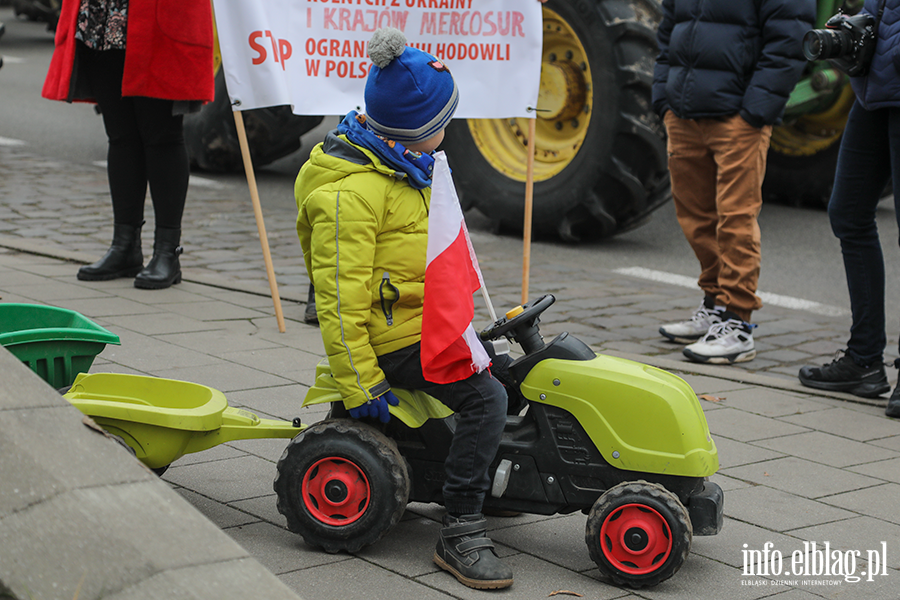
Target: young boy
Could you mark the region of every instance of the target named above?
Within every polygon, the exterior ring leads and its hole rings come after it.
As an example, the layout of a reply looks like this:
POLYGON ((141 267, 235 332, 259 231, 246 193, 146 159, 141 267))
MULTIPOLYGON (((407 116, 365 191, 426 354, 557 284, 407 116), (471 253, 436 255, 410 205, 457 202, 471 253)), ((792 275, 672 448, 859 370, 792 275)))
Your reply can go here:
POLYGON ((428 382, 422 372, 420 349, 433 152, 443 139, 444 129, 458 106, 458 91, 452 75, 443 63, 425 52, 407 46, 402 32, 388 28, 376 31, 367 47, 373 63, 365 88, 366 115, 350 112, 333 132, 314 148, 294 184, 299 213, 297 227, 307 271, 315 288, 318 319, 328 359, 344 403, 352 418, 375 417, 386 423, 390 417, 388 405, 398 405, 390 386, 426 391, 460 416, 445 466, 444 503, 447 511, 432 560, 467 586, 482 589, 508 588, 513 582, 511 570, 499 560, 487 535, 481 506, 490 485, 488 469, 496 453, 506 418, 507 400, 505 388, 485 370, 448 385, 428 382))

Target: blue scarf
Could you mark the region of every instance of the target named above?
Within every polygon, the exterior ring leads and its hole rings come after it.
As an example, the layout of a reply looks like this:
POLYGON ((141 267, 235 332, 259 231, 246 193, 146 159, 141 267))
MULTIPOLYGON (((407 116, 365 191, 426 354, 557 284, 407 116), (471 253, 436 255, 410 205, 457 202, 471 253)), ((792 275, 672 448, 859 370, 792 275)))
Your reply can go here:
POLYGON ((365 124, 365 116, 351 110, 337 127, 339 133, 347 136, 350 141, 371 151, 384 163, 399 172, 406 175, 410 185, 416 189, 423 189, 431 186, 434 163, 433 157, 429 154, 418 153, 407 149, 400 143, 382 138, 367 128, 365 124))

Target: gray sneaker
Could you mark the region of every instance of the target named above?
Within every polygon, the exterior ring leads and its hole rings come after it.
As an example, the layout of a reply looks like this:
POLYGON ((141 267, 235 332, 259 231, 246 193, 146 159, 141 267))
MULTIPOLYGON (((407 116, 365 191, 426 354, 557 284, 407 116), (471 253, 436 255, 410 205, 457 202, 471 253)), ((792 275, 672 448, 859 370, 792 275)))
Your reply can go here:
POLYGON ((665 324, 659 328, 660 334, 672 341, 687 344, 695 342, 707 334, 711 326, 722 321, 723 310, 715 307, 714 302, 711 298, 705 297, 700 306, 689 320, 680 322, 665 324))
POLYGON ((714 323, 704 337, 698 341, 685 347, 682 353, 689 359, 695 362, 717 364, 731 364, 750 361, 757 356, 751 331, 754 326, 737 319, 731 318, 724 322, 714 323))

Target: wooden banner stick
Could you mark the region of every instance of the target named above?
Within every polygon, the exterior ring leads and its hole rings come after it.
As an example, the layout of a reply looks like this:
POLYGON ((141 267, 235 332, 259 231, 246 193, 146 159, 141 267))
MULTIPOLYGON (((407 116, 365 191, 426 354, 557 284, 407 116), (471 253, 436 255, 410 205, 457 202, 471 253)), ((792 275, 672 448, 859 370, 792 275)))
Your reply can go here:
POLYGON ((527 147, 527 162, 523 235, 523 262, 522 295, 521 302, 524 306, 528 301, 529 289, 529 280, 531 245, 534 170, 536 126, 536 118, 532 116, 529 120, 527 147))
POLYGON ((257 225, 269 284, 279 329, 282 334, 286 332, 279 293, 273 267, 264 223, 261 206, 253 168, 243 119, 241 111, 233 111, 243 161, 257 225))

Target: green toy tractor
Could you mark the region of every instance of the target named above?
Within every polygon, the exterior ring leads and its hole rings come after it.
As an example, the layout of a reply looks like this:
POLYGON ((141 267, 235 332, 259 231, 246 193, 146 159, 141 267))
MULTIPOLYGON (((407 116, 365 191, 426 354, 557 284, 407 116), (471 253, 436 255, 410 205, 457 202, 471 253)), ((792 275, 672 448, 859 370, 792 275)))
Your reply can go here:
MULTIPOLYGON (((518 342, 526 354, 513 362, 509 370, 528 407, 508 417, 500 446, 489 470, 493 484, 484 509, 550 515, 581 511, 587 515, 585 539, 590 555, 603 575, 618 584, 637 588, 655 585, 676 573, 688 556, 694 535, 714 535, 722 529, 724 496, 720 487, 707 479, 718 470, 718 455, 697 397, 686 382, 670 373, 638 363, 595 353, 585 344, 565 332, 545 345, 538 328, 540 314, 555 301, 550 294, 497 321, 480 335, 486 340, 508 337, 518 342)), ((333 403, 327 420, 306 427, 289 444, 278 464, 275 485, 279 510, 287 519, 288 527, 312 545, 330 552, 355 552, 379 539, 399 521, 409 501, 442 503, 443 468, 455 427, 455 417, 446 407, 427 395, 395 389, 401 404, 389 408, 393 417, 387 425, 349 418, 328 367, 322 363, 304 404, 333 403)))

